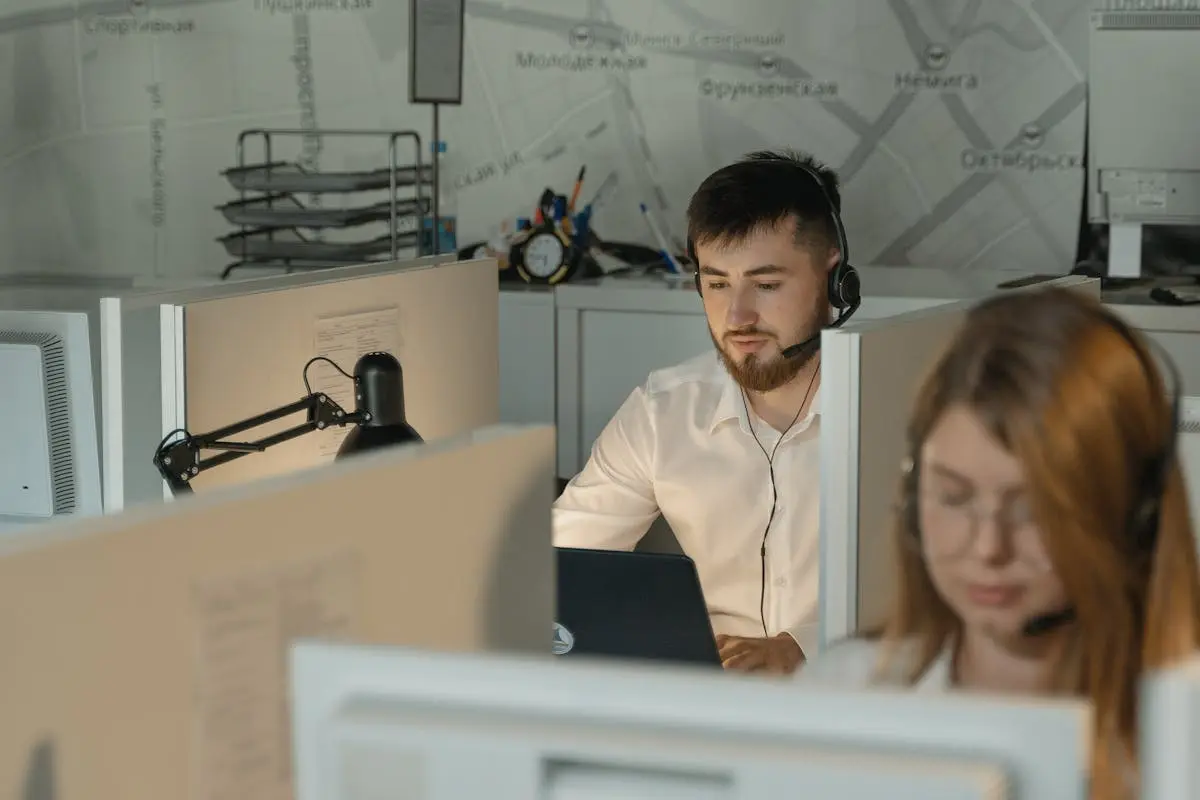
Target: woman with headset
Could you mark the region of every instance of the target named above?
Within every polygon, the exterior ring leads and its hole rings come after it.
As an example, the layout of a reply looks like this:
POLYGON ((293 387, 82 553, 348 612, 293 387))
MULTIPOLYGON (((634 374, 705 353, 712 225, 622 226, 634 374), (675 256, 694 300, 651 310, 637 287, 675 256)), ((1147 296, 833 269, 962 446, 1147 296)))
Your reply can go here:
POLYGON ((1200 568, 1183 478, 1174 454, 1180 385, 1172 366, 1168 385, 1147 342, 1094 299, 1067 289, 1005 292, 977 306, 920 388, 909 426, 909 443, 895 525, 898 559, 898 587, 890 618, 877 634, 837 644, 803 671, 800 679, 812 683, 909 685, 920 691, 960 689, 994 692, 1070 694, 1090 699, 1095 713, 1094 796, 1125 796, 1136 785, 1138 689, 1143 673, 1183 660, 1200 647, 1200 568))

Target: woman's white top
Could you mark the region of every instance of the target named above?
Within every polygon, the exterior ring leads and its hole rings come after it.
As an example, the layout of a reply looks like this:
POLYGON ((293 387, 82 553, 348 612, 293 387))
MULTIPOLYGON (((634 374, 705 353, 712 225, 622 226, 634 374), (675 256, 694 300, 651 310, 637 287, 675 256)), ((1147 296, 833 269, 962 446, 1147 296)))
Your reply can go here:
MULTIPOLYGON (((905 647, 897 649, 894 668, 876 678, 876 671, 882 651, 881 643, 872 640, 852 639, 836 643, 797 672, 795 678, 805 686, 823 686, 839 689, 861 688, 871 685, 882 687, 907 686, 905 656, 905 647)), ((946 692, 952 688, 951 679, 952 647, 947 646, 911 689, 918 692, 946 692)), ((1137 797, 1138 773, 1130 763, 1125 769, 1127 797, 1137 797)))
MULTIPOLYGON (((907 685, 905 678, 907 671, 904 658, 906 648, 902 647, 896 652, 896 665, 887 675, 875 676, 882 650, 880 642, 861 639, 849 639, 832 645, 820 655, 796 672, 797 680, 807 685, 819 685, 837 688, 859 688, 872 684, 882 686, 898 686, 907 685)), ((912 687, 915 691, 948 691, 951 687, 951 648, 946 648, 912 687)))

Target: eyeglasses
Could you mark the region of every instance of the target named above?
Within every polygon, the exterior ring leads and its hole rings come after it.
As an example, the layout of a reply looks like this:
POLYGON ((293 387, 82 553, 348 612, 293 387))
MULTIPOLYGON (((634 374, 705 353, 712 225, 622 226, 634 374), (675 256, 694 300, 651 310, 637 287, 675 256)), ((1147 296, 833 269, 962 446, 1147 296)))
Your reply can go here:
POLYGON ((991 535, 1004 537, 1015 559, 1041 570, 1051 570, 1052 566, 1031 506, 1023 497, 985 505, 977 494, 923 487, 918 496, 918 511, 921 524, 921 542, 927 556, 932 558, 954 560, 967 556, 975 547, 985 522, 992 524, 991 535))

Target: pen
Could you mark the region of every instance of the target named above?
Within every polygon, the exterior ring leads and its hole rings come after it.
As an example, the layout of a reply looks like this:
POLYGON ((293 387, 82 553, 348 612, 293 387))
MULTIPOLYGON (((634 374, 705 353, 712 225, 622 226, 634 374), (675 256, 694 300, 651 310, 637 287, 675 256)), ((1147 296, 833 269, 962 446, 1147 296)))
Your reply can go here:
POLYGON ((576 206, 576 203, 582 187, 586 171, 586 164, 581 167, 574 185, 567 207, 567 214, 573 213, 576 206))
POLYGON ((645 203, 640 203, 640 209, 652 234, 656 240, 662 257, 671 271, 678 274, 682 272, 682 268, 678 262, 670 253, 670 246, 666 238, 650 213, 645 203))

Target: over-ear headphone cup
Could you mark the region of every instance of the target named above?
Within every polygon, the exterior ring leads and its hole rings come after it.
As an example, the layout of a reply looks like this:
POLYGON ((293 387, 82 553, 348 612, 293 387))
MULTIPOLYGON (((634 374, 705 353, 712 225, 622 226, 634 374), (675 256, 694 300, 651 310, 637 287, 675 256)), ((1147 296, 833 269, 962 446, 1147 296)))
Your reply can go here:
POLYGON ((1155 550, 1161 516, 1162 498, 1165 493, 1165 486, 1161 478, 1170 467, 1160 463, 1160 459, 1153 459, 1146 469, 1147 475, 1135 500, 1130 526, 1134 546, 1138 553, 1149 556, 1155 550))
POLYGON ((829 283, 827 290, 829 301, 835 310, 842 311, 858 304, 860 297, 860 281, 858 273, 852 266, 839 263, 829 272, 829 283))
POLYGON ((905 517, 904 521, 907 527, 907 534, 910 538, 913 545, 920 548, 921 542, 919 503, 915 491, 910 488, 906 490, 905 507, 904 509, 905 517))

